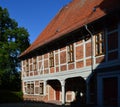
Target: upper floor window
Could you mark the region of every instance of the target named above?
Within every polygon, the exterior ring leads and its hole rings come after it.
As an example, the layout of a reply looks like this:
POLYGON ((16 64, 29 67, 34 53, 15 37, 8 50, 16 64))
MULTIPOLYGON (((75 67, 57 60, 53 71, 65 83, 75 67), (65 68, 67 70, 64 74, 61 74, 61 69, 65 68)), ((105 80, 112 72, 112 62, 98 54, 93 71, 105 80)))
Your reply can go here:
POLYGON ((71 44, 67 46, 68 56, 68 62, 73 62, 74 60, 74 49, 73 44, 71 44))
POLYGON ((32 68, 32 58, 29 59, 29 63, 30 71, 34 70, 32 68))
POLYGON ((49 61, 50 67, 53 67, 54 65, 54 52, 53 51, 49 53, 49 61))
POLYGON ((29 62, 27 58, 25 63, 26 67, 26 70, 24 71, 28 72, 29 70, 29 62))
POLYGON ((37 68, 37 57, 34 57, 33 60, 33 70, 36 70, 37 68))
POLYGON ((96 56, 101 55, 105 53, 105 40, 104 33, 103 32, 99 32, 99 33, 95 35, 95 50, 96 56))

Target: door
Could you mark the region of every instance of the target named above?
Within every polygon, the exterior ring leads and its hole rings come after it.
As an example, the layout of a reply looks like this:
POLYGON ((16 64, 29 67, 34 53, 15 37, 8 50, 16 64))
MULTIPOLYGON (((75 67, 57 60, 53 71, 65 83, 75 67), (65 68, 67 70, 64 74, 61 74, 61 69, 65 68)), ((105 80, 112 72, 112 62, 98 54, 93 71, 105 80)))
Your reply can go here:
POLYGON ((60 98, 60 91, 58 90, 56 90, 56 100, 58 100, 59 102, 60 98))
POLYGON ((103 101, 104 105, 111 106, 117 106, 118 100, 117 102, 118 96, 118 81, 117 77, 114 77, 110 78, 104 78, 103 81, 103 101))

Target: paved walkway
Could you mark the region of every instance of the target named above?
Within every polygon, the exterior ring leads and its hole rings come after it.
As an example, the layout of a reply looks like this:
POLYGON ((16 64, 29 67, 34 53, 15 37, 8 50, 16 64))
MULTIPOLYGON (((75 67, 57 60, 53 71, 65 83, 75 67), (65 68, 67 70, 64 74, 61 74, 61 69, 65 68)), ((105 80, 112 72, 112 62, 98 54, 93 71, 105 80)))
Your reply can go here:
MULTIPOLYGON (((4 103, 2 104, 0 103, 0 107, 101 107, 101 106, 93 106, 93 105, 87 105, 85 106, 85 105, 80 105, 80 104, 78 104, 76 105, 76 104, 71 104, 71 105, 59 105, 59 103, 57 103, 57 105, 53 101, 52 103, 44 103, 44 102, 38 102, 38 103, 37 102, 4 103)), ((113 106, 106 106, 106 107, 113 107, 113 106)), ((104 107, 102 106, 102 107, 104 107)))
POLYGON ((26 102, 22 103, 10 103, 4 104, 0 104, 0 107, 71 107, 67 105, 64 105, 66 106, 52 104, 50 103, 27 103, 29 102, 25 103, 26 102))

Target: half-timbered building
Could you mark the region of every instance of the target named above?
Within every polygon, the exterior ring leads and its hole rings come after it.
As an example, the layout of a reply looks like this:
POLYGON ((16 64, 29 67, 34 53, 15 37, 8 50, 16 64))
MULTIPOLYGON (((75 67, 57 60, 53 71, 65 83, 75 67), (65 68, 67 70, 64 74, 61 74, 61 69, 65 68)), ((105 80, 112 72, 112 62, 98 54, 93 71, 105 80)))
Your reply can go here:
POLYGON ((60 102, 63 104, 75 101, 75 100, 79 99, 80 103, 94 104, 99 105, 107 105, 120 106, 120 1, 118 0, 72 0, 70 3, 63 7, 32 44, 29 48, 24 51, 19 57, 21 60, 21 68, 22 86, 23 96, 24 100, 41 101, 49 102, 56 101, 60 102))

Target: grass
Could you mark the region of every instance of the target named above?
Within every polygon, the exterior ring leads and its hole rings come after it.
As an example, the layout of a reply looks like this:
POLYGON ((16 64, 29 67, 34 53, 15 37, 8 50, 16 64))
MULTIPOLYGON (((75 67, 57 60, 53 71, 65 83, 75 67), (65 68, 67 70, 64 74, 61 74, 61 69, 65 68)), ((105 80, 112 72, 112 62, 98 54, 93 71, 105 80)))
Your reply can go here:
POLYGON ((16 102, 21 102, 22 100, 22 92, 18 92, 6 90, 0 90, 0 103, 9 103, 13 102, 11 103, 16 102))

